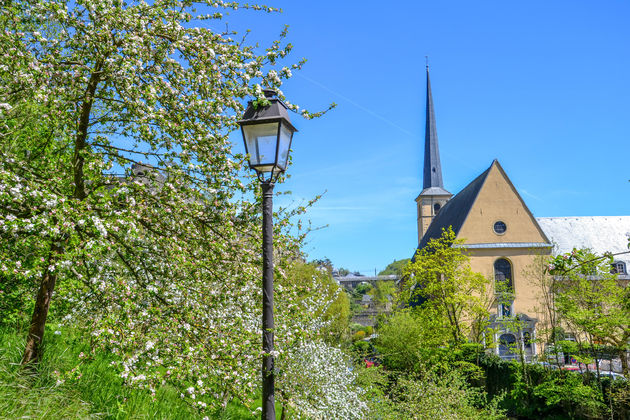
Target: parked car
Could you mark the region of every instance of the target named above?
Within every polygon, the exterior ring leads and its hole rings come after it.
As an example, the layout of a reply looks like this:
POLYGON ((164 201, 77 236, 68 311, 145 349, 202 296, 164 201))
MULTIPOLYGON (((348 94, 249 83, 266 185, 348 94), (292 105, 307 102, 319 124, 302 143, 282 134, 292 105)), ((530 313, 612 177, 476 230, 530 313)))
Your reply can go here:
POLYGON ((624 381, 629 380, 623 375, 615 372, 609 371, 600 371, 600 376, 603 377, 608 377, 612 380, 622 380, 624 381))

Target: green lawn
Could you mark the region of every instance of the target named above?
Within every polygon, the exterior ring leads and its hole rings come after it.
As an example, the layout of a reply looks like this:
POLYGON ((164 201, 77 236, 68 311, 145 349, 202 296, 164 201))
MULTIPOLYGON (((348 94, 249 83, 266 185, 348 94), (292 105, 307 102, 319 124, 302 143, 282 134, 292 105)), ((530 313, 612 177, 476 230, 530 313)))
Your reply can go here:
POLYGON ((0 419, 177 419, 199 419, 206 415, 214 419, 250 419, 260 417, 241 405, 232 402, 225 411, 202 414, 179 398, 177 389, 165 386, 157 390, 155 398, 145 391, 131 389, 123 386, 122 380, 109 365, 113 360, 110 354, 97 353, 89 357, 89 344, 70 329, 61 329, 62 333, 56 336, 50 328, 46 332, 43 359, 35 371, 22 369, 19 365, 26 332, 3 328, 0 332, 0 419))

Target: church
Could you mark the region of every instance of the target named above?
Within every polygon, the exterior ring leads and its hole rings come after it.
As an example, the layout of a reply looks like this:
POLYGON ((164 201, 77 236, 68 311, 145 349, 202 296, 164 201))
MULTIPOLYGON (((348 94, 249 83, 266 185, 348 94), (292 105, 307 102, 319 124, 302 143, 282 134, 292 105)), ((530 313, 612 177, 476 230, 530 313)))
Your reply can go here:
MULTIPOLYGON (((497 281, 506 282, 512 290, 510 301, 497 302, 491 310, 491 328, 497 332, 493 342, 498 343, 495 350, 498 355, 505 358, 514 358, 513 346, 520 345, 526 358, 530 359, 545 350, 535 341, 537 329, 545 322, 538 298, 540 290, 530 272, 537 258, 569 252, 574 248, 588 248, 599 254, 606 252, 618 253, 626 251, 630 232, 630 216, 546 217, 535 217, 529 209, 498 160, 492 161, 487 169, 456 194, 452 194, 444 188, 439 150, 436 121, 428 67, 427 66, 426 121, 422 190, 416 199, 417 215, 418 249, 425 247, 430 240, 441 236, 442 230, 450 226, 458 238, 464 240, 463 246, 470 258, 471 269, 493 280, 492 291, 497 281), (516 316, 522 321, 523 328, 518 331, 501 331, 501 318, 516 316)), ((623 254, 616 259, 611 268, 623 279, 630 279, 626 268, 630 262, 629 254, 623 254)))

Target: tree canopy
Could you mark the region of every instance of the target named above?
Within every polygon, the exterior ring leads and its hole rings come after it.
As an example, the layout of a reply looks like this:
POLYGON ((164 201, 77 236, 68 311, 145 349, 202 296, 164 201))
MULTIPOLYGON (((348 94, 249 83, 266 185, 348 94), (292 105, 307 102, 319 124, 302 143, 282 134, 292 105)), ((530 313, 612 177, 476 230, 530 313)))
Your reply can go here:
MULTIPOLYGON (((263 87, 275 88, 293 111, 299 108, 284 99, 279 87, 303 61, 281 66, 291 47, 283 32, 268 48, 261 48, 230 31, 216 32, 212 23, 222 20, 224 12, 244 8, 273 12, 272 8, 219 1, 156 0, 152 1, 9 1, 0 12, 0 231, 1 275, 27 290, 38 289, 24 363, 38 360, 45 324, 54 291, 55 305, 67 323, 74 323, 92 337, 93 343, 120 357, 118 367, 127 384, 152 391, 167 382, 180 388, 182 396, 200 409, 236 396, 247 403, 258 389, 261 331, 259 194, 257 183, 244 170, 244 157, 234 153, 227 135, 236 128, 247 97, 264 104, 263 87)), ((328 295, 304 300, 301 292, 310 282, 296 287, 278 289, 277 348, 280 355, 317 337, 329 300, 328 295), (294 316, 296 311, 310 316, 294 316)), ((300 233, 291 235, 289 218, 303 209, 292 212, 276 211, 275 244, 278 274, 300 256, 300 233)), ((300 111, 307 119, 318 114, 300 111)))
POLYGON ((469 257, 464 253, 463 240, 458 240, 450 227, 444 230, 441 237, 430 241, 423 249, 419 250, 413 260, 404 271, 406 282, 401 298, 408 302, 421 302, 422 306, 433 311, 443 319, 445 324, 449 326, 450 334, 454 342, 463 342, 469 339, 478 341, 489 316, 489 309, 493 299, 489 295, 487 287, 490 281, 479 273, 473 272, 469 264, 469 257))
POLYGON ((399 276, 403 274, 404 269, 411 260, 407 257, 406 259, 396 260, 389 264, 388 264, 386 268, 378 273, 378 275, 399 275, 399 276))

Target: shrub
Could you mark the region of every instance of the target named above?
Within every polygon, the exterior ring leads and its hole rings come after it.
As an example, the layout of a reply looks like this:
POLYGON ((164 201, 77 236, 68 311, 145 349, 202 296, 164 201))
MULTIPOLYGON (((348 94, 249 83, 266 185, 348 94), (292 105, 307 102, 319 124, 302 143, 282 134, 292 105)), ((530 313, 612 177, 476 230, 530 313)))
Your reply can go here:
POLYGON ((361 330, 359 330, 353 334, 352 339, 354 341, 358 341, 363 339, 366 335, 365 331, 361 330))

